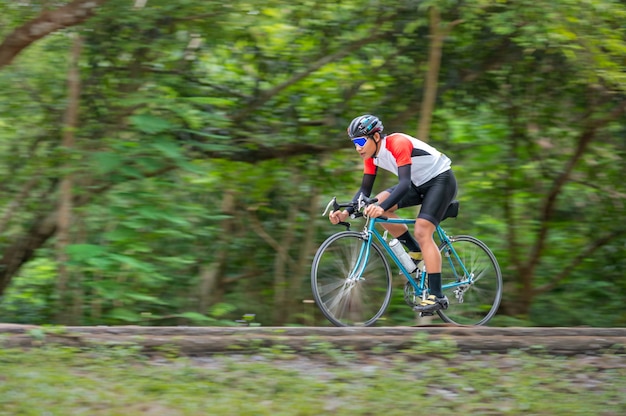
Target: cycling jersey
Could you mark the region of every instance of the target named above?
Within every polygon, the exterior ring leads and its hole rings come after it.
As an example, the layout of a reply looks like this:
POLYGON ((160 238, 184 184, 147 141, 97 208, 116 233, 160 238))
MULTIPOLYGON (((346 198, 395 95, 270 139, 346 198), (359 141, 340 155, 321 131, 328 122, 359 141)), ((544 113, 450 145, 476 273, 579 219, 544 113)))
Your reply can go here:
POLYGON ((381 140, 378 153, 375 157, 364 160, 364 174, 376 175, 376 167, 380 167, 398 176, 398 167, 406 165, 411 165, 411 182, 416 186, 422 185, 435 177, 451 168, 451 160, 445 155, 426 143, 422 141, 403 133, 392 133, 381 140))
MULTIPOLYGON (((421 185, 426 184, 446 172, 451 170, 451 162, 449 158, 431 146, 422 141, 402 133, 393 133, 381 139, 378 145, 377 155, 364 161, 364 174, 360 188, 352 200, 356 201, 361 194, 369 197, 372 191, 378 166, 391 172, 399 178, 399 184, 387 190, 391 193, 380 205, 385 211, 402 201, 406 195, 414 203, 414 198, 409 195, 410 191, 419 189, 421 185)), ((450 201, 436 201, 446 208, 450 201)), ((454 181, 453 194, 456 194, 456 182, 454 181)), ((353 213, 352 209, 348 207, 348 212, 353 213)), ((401 205, 406 206, 403 202, 401 205)))

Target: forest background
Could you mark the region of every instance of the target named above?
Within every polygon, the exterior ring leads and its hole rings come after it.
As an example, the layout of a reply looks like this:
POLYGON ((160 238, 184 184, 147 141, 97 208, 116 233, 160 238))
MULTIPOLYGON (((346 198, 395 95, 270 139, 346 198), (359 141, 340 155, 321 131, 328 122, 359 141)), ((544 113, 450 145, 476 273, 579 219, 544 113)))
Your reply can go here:
MULTIPOLYGON (((493 325, 621 326, 626 324, 625 156, 626 145, 626 6, 623 1, 599 0, 469 0, 465 1, 279 0, 218 2, 209 0, 0 0, 0 322, 77 325, 229 325, 246 316, 262 325, 326 325, 310 298, 310 263, 318 245, 336 230, 321 213, 330 197, 348 200, 358 187, 363 167, 344 131, 351 118, 367 112, 383 118, 387 132, 402 131, 428 141, 451 158, 459 184, 460 216, 443 224, 451 234, 473 234, 487 243, 498 257, 505 281, 504 300, 493 325)), ((403 299, 400 278, 384 325, 410 325, 416 318, 403 299)), ((391 185, 396 178, 380 174, 374 190, 391 185)))

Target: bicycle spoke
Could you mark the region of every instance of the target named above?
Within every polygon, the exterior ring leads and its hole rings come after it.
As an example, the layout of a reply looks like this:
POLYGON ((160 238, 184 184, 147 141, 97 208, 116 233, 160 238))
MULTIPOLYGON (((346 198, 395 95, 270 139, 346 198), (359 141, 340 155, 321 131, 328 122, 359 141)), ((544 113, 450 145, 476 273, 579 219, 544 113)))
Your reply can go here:
POLYGON ((480 241, 470 236, 458 236, 452 243, 458 259, 446 244, 440 247, 442 254, 442 281, 445 293, 448 297, 450 304, 448 309, 438 312, 442 319, 447 322, 464 325, 482 325, 488 322, 497 311, 501 299, 502 289, 502 279, 500 270, 495 258, 489 249, 480 241), (453 286, 446 290, 445 285, 453 286), (465 280, 468 284, 462 284, 465 280), (460 282, 461 286, 455 285, 460 282))
POLYGON ((391 289, 391 277, 388 264, 381 251, 377 246, 372 245, 368 259, 360 259, 363 244, 366 242, 359 233, 351 232, 344 232, 332 236, 320 246, 313 263, 312 272, 312 290, 317 303, 323 313, 330 322, 337 326, 356 325, 372 325, 384 312, 389 301, 391 289))

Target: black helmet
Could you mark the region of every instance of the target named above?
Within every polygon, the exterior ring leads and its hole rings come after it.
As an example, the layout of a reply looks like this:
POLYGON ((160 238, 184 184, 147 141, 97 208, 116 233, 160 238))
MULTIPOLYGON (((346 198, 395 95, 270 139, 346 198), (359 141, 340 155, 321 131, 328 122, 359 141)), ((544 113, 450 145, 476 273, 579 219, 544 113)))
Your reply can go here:
POLYGON ((378 117, 371 115, 363 115, 353 119, 349 126, 347 130, 349 136, 352 138, 363 136, 372 136, 375 132, 382 133, 384 127, 382 123, 378 117))

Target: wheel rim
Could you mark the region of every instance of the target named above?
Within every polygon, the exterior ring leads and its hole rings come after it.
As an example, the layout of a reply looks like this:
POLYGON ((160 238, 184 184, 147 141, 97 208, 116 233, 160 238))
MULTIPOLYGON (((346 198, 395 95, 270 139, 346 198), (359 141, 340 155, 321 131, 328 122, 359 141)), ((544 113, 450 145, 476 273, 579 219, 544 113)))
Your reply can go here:
POLYGON ((389 301, 391 289, 391 280, 388 263, 379 248, 372 244, 369 257, 366 264, 359 264, 359 259, 361 248, 366 241, 358 234, 346 234, 328 241, 321 246, 315 259, 312 274, 313 293, 317 303, 324 314, 334 325, 343 326, 368 326, 373 324, 383 313, 389 301), (361 274, 355 275, 354 271, 359 268, 363 270, 361 274))
MULTIPOLYGON (((471 275, 473 280, 472 284, 443 290, 449 300, 449 308, 439 312, 444 321, 461 325, 485 325, 495 314, 499 306, 502 292, 502 281, 499 267, 493 254, 480 242, 469 237, 457 237, 453 244, 455 250, 471 275)), ((457 279, 464 276, 464 272, 457 259, 449 254, 449 247, 445 245, 441 247, 442 259, 442 285, 452 284, 458 281, 457 279)))

